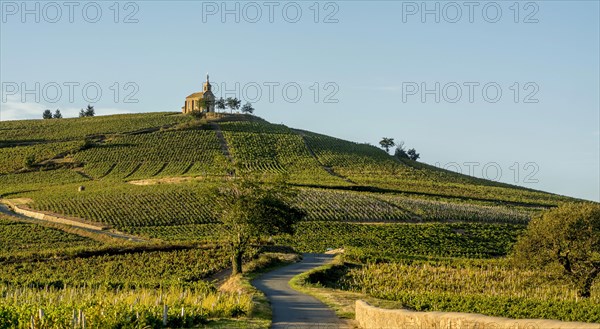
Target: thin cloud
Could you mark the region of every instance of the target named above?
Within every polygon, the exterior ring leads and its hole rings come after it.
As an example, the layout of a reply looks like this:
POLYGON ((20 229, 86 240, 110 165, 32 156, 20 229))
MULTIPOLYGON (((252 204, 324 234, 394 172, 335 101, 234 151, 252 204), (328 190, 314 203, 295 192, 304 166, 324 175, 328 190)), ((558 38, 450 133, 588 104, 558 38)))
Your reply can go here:
POLYGON ((43 105, 38 103, 31 103, 21 102, 19 96, 10 95, 12 96, 7 96, 6 102, 0 104, 0 120, 4 121, 11 120, 17 120, 37 118, 41 118, 42 113, 47 108, 43 105))
MULTIPOLYGON (((31 119, 42 119, 42 114, 47 108, 53 112, 58 108, 63 116, 64 118, 73 117, 78 117, 81 108, 68 107, 66 108, 61 108, 55 104, 51 105, 46 105, 38 103, 26 102, 22 102, 19 96, 10 95, 12 96, 7 96, 6 102, 0 104, 0 121, 22 120, 31 119)), ((118 108, 100 108, 96 107, 96 115, 124 114, 132 112, 130 111, 118 108)))

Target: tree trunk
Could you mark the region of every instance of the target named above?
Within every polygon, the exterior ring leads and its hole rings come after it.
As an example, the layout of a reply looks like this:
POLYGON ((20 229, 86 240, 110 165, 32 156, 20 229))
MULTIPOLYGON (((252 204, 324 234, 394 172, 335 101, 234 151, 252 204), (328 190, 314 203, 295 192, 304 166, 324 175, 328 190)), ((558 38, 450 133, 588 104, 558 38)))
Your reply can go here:
POLYGON ((242 272, 242 264, 243 250, 236 249, 233 251, 232 260, 232 276, 234 275, 241 274, 242 272))
POLYGON ((592 297, 591 296, 591 288, 593 283, 595 279, 600 273, 600 269, 598 268, 594 268, 587 276, 584 280, 582 285, 580 288, 579 293, 579 297, 586 298, 592 297))

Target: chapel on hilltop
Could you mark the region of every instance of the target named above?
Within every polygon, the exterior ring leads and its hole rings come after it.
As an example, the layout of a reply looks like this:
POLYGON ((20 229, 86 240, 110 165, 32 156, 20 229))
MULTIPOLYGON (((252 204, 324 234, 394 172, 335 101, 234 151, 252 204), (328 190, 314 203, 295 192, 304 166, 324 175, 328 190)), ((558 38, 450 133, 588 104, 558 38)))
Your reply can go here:
POLYGON ((203 91, 194 93, 186 97, 185 103, 181 110, 185 114, 191 113, 192 111, 207 112, 215 112, 215 97, 211 89, 212 89, 211 85, 209 81, 209 77, 208 72, 206 76, 206 81, 203 85, 203 91))

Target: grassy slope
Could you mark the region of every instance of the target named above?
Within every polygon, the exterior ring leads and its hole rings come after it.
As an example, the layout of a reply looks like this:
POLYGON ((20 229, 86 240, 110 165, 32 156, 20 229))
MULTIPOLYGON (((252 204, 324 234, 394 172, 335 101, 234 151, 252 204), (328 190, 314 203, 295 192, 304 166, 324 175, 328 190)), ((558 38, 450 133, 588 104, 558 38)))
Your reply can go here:
MULTIPOLYGON (((159 177, 188 175, 221 176, 228 173, 233 165, 224 157, 213 124, 190 124, 193 118, 171 113, 153 113, 149 114, 122 115, 77 119, 12 121, 0 123, 0 153, 2 157, 1 175, 23 168, 23 159, 28 155, 35 155, 37 164, 60 154, 73 166, 83 165, 83 171, 96 179, 108 176, 118 181, 159 177), (86 138, 94 141, 86 146, 72 142, 83 142, 86 138)), ((550 194, 457 174, 413 161, 399 161, 377 148, 366 144, 359 144, 309 132, 293 130, 285 126, 272 124, 254 117, 236 116, 218 123, 240 175, 250 172, 287 173, 295 183, 322 186, 361 186, 428 195, 553 204, 565 198, 550 194)))
POLYGON ((232 114, 213 123, 174 113, 150 113, 77 119, 0 122, 0 198, 27 197, 33 199, 32 207, 39 209, 111 224, 118 228, 149 236, 175 240, 196 236, 204 229, 201 225, 215 220, 210 202, 203 192, 233 174, 287 175, 290 183, 301 187, 296 203, 308 212, 308 220, 342 221, 397 222, 466 221, 523 223, 543 206, 554 205, 569 198, 461 175, 409 160, 400 161, 374 146, 350 142, 311 132, 291 129, 283 125, 271 124, 257 117, 232 114), (135 180, 158 180, 172 177, 194 177, 193 182, 136 186, 126 183, 135 180), (31 155, 35 157, 36 164, 31 169, 23 168, 23 160, 31 155), (85 193, 76 192, 79 185, 86 185, 85 193))
MULTIPOLYGON (((308 223, 301 223, 297 237, 277 237, 276 241, 290 244, 303 251, 318 250, 328 247, 345 247, 358 258, 368 261, 393 259, 399 255, 406 257, 432 256, 481 258, 504 256, 529 217, 545 207, 573 199, 547 193, 461 175, 409 160, 399 161, 373 146, 345 141, 331 137, 272 124, 255 117, 237 115, 212 123, 173 113, 153 113, 77 119, 0 122, 0 198, 28 197, 33 200, 31 207, 108 223, 130 232, 164 240, 211 240, 215 217, 205 191, 219 184, 233 174, 287 175, 290 182, 299 188, 297 204, 308 212, 308 223), (131 185, 130 180, 162 180, 162 184, 143 186, 131 185), (173 177, 186 177, 192 180, 175 184, 164 183, 173 177), (31 168, 23 168, 25 159, 33 154, 36 164, 31 168), (364 225, 365 222, 389 223, 385 225, 364 225), (86 192, 76 191, 81 184, 86 186, 86 192)), ((54 231, 49 237, 56 236, 57 245, 71 240, 54 231)), ((14 227, 4 226, 5 235, 14 234, 14 227)))

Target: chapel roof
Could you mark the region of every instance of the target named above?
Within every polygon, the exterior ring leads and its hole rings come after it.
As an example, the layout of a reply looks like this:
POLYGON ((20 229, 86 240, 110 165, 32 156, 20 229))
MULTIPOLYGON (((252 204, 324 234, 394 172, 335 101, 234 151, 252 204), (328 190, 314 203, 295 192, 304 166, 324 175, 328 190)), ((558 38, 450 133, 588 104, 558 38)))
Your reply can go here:
POLYGON ((204 94, 204 92, 198 92, 194 93, 186 97, 186 99, 191 98, 203 98, 204 94))

